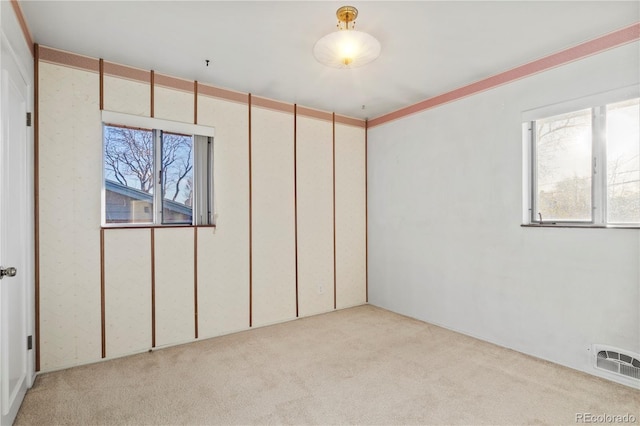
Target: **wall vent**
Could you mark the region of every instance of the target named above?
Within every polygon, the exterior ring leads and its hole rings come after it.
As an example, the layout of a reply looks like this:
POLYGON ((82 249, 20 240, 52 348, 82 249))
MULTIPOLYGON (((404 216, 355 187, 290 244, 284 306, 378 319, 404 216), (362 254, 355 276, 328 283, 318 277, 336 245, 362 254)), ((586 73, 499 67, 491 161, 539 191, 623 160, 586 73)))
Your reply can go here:
POLYGON ((605 370, 627 380, 631 378, 634 383, 640 383, 640 355, 627 351, 609 346, 599 345, 593 345, 594 365, 597 369, 605 370))

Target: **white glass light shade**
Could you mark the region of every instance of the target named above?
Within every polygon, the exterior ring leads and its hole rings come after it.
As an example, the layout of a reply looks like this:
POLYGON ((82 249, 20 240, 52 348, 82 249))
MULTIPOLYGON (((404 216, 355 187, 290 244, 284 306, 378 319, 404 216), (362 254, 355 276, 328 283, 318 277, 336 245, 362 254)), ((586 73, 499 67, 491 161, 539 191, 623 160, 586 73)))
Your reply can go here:
POLYGON ((353 68, 365 65, 376 59, 380 54, 381 50, 381 46, 378 40, 367 33, 354 30, 341 30, 326 35, 317 41, 313 49, 313 53, 316 59, 321 63, 327 66, 338 68, 353 68))

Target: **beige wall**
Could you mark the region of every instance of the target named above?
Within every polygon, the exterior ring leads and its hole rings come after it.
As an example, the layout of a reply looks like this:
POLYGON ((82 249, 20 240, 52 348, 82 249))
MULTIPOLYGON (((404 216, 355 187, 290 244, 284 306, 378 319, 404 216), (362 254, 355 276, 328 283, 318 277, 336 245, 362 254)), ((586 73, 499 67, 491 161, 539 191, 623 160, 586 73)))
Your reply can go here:
POLYGON ((148 83, 106 75, 104 77, 104 109, 133 115, 150 116, 150 84, 148 83))
POLYGON ((121 230, 109 230, 104 237, 105 301, 106 355, 110 357, 119 356, 145 350, 152 346, 151 283, 151 233, 149 229, 125 229, 121 230))
POLYGON ((296 297, 294 191, 294 121, 293 114, 252 106, 252 247, 253 269, 253 324, 258 325, 270 324, 292 319, 296 317, 296 297))
POLYGON ((333 210, 333 127, 331 122, 307 117, 297 117, 297 145, 296 154, 297 173, 298 269, 299 316, 306 316, 328 311, 334 308, 334 266, 333 233, 334 229, 333 210))
POLYGON ((150 80, 145 72, 111 64, 103 77, 103 109, 137 115, 169 119, 215 127, 214 156, 214 182, 216 227, 157 229, 101 229, 102 145, 100 103, 100 74, 97 60, 41 47, 39 66, 39 149, 40 349, 41 371, 48 371, 101 360, 121 356, 151 349, 155 332, 156 348, 243 330, 254 327, 334 310, 334 292, 338 309, 366 302, 365 245, 365 131, 362 123, 335 124, 335 142, 331 114, 319 114, 325 118, 295 115, 293 105, 264 100, 249 107, 249 95, 199 85, 196 112, 193 95, 182 87, 170 88, 171 77, 153 88, 153 109, 150 80))
POLYGON ((335 130, 335 146, 336 226, 336 308, 343 308, 363 304, 366 300, 366 287, 361 285, 366 279, 366 219, 365 146, 364 142, 365 134, 364 129, 345 125, 337 124, 335 130))
POLYGON ((198 235, 198 324, 200 337, 209 337, 246 329, 249 322, 249 213, 248 108, 246 103, 234 102, 199 94, 198 101, 198 123, 205 125, 215 126, 216 135, 214 143, 214 205, 217 228, 200 228, 198 235))
POLYGON ((93 72, 41 62, 39 69, 39 184, 40 312, 40 364, 42 371, 98 360, 101 354, 100 267, 100 199, 101 177, 101 127, 99 105, 99 75, 93 72))

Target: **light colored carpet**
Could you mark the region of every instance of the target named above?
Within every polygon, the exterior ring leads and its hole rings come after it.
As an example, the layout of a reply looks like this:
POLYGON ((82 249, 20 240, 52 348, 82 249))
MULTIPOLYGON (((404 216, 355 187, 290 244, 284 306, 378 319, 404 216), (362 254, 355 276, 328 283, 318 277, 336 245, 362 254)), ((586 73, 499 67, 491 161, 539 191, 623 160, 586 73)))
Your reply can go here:
POLYGON ((371 306, 361 306, 286 323, 91 365, 39 375, 34 386, 27 394, 16 420, 15 425, 92 424, 391 424, 576 424, 576 413, 621 415, 630 413, 640 422, 640 391, 616 384, 371 306))

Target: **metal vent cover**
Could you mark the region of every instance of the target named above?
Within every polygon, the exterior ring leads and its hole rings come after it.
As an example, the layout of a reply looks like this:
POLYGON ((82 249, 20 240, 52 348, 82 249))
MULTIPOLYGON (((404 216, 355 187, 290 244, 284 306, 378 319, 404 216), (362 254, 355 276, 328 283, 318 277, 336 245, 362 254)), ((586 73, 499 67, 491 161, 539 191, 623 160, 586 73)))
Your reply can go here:
POLYGON ((635 382, 640 380, 640 355, 620 349, 601 345, 594 345, 593 350, 595 361, 594 366, 599 369, 605 370, 620 376, 631 379, 635 382))

